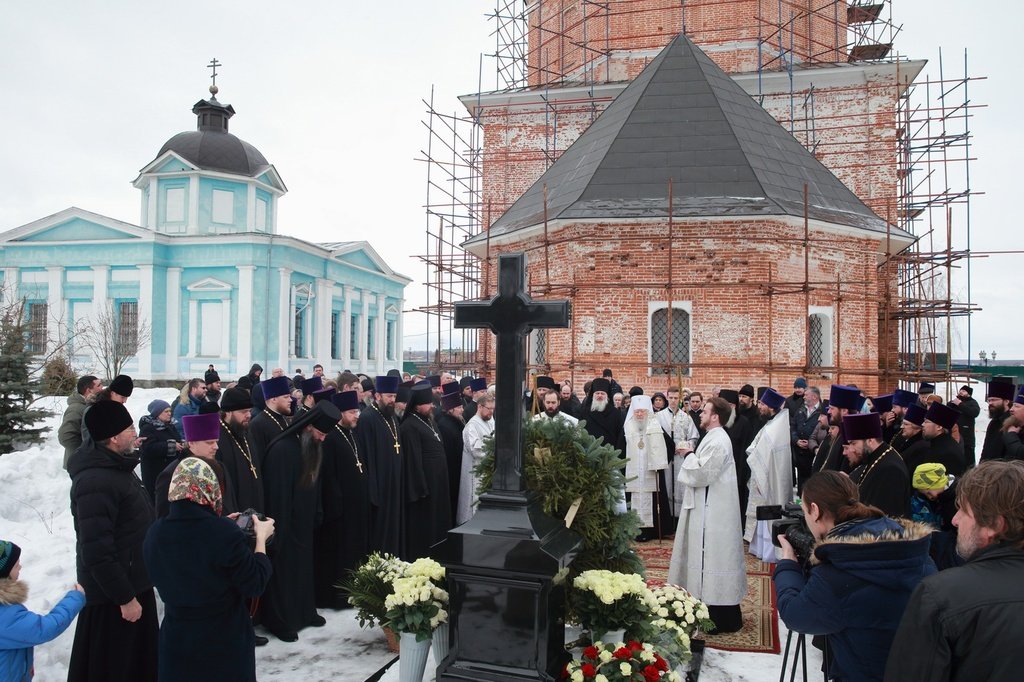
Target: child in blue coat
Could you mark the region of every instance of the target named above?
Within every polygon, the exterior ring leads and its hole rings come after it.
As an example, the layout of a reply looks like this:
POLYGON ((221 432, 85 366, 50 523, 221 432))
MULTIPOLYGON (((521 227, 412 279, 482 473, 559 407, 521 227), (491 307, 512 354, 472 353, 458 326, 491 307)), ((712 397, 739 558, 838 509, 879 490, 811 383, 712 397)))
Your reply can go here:
POLYGON ((24 606, 28 593, 28 585, 19 580, 21 549, 14 543, 0 540, 0 680, 7 682, 25 682, 33 678, 33 646, 54 640, 68 627, 85 604, 84 590, 78 584, 45 616, 31 612, 24 606))

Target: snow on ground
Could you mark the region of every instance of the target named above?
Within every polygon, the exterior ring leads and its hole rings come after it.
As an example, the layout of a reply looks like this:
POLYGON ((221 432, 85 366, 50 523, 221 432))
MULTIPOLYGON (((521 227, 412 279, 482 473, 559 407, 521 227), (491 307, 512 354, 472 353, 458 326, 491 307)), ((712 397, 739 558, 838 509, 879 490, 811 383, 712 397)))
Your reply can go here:
MULTIPOLYGON (((27 607, 38 612, 48 612, 75 581, 75 535, 69 507, 70 480, 62 467, 63 450, 57 441, 57 429, 67 402, 65 398, 43 397, 34 405, 54 413, 41 424, 51 428, 42 444, 0 458, 0 538, 12 540, 22 547, 23 579, 32 586, 27 607)), ((264 682, 318 681, 323 680, 358 682, 367 678, 391 659, 380 630, 360 630, 351 611, 323 611, 327 626, 302 630, 298 643, 285 644, 271 637, 271 644, 257 649, 257 675, 264 682)), ((768 682, 778 679, 783 656, 777 655, 707 650, 701 676, 702 682, 768 682)), ((73 624, 59 639, 36 648, 35 669, 37 682, 65 681, 75 625, 73 624)), ((172 402, 177 393, 174 389, 135 389, 127 406, 137 424, 151 400, 158 398, 172 402)), ((988 419, 984 409, 977 423, 979 451, 988 419)), ((819 653, 809 646, 809 673, 821 666, 819 653)), ((382 678, 385 682, 399 679, 397 663, 382 678)), ((780 622, 780 635, 785 641, 786 629, 780 622)), ((428 660, 428 672, 434 664, 428 660)), ((434 679, 429 671, 425 679, 434 679)))

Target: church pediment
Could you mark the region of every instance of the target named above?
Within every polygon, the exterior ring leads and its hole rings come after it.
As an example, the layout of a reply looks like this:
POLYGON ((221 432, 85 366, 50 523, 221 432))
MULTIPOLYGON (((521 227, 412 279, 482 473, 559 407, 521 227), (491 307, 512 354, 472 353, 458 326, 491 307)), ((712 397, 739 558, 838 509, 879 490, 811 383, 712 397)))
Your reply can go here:
POLYGON ((266 171, 257 176, 256 180, 277 190, 282 194, 288 191, 280 175, 272 164, 266 171))
POLYGON ((0 235, 0 241, 7 243, 61 243, 95 241, 132 240, 151 238, 153 233, 147 229, 119 221, 111 218, 72 207, 54 215, 20 226, 0 235))
POLYGON ((173 151, 168 151, 155 159, 140 170, 139 177, 146 174, 163 173, 167 173, 198 170, 198 167, 190 162, 180 155, 173 151))
POLYGON ((224 292, 233 290, 232 285, 212 277, 206 277, 188 286, 187 289, 192 292, 224 292))

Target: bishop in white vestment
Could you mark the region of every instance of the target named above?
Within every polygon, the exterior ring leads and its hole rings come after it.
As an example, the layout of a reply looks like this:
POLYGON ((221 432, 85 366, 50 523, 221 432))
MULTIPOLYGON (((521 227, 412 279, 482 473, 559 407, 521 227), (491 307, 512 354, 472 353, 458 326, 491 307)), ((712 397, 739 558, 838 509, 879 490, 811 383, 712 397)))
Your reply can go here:
POLYGON ((633 396, 624 426, 624 436, 626 447, 626 492, 630 494, 629 507, 639 515, 642 527, 649 528, 654 527, 654 502, 658 487, 658 472, 667 468, 667 449, 661 426, 654 414, 649 396, 633 396))

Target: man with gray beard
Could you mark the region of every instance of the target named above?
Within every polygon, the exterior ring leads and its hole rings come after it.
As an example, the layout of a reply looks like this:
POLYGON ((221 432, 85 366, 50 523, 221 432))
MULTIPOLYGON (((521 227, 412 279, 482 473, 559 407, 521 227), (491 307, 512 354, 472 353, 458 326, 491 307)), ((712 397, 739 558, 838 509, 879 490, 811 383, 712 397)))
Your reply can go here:
POLYGON ((623 437, 623 429, 624 419, 620 411, 611 404, 611 385, 608 379, 602 377, 593 380, 591 384, 591 391, 584 401, 582 406, 580 419, 585 430, 596 438, 603 438, 604 442, 620 450, 623 437))
POLYGON ((316 612, 314 582, 314 531, 320 496, 319 476, 322 459, 321 443, 342 417, 338 408, 329 401, 321 401, 295 421, 269 443, 263 465, 266 514, 275 520, 275 533, 272 553, 273 575, 261 601, 260 610, 263 625, 285 643, 298 640, 298 630, 308 626, 322 627, 327 621, 316 612))

